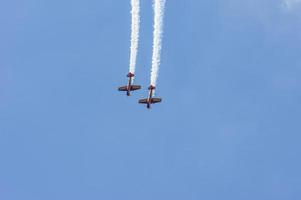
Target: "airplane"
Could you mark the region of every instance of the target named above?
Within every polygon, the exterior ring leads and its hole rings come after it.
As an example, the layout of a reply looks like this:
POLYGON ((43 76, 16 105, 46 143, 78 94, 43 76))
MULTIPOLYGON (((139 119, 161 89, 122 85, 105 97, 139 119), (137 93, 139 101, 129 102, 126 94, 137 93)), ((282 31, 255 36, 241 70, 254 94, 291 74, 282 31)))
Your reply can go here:
POLYGON ((160 98, 153 98, 153 93, 156 88, 155 86, 151 85, 150 85, 148 89, 149 91, 149 97, 147 99, 143 99, 139 100, 139 103, 142 104, 147 104, 147 108, 149 109, 151 108, 151 104, 153 104, 161 102, 163 100, 160 98))
POLYGON ((129 92, 141 89, 141 86, 139 85, 132 85, 133 81, 134 74, 130 72, 127 75, 127 76, 129 79, 128 84, 127 86, 123 86, 118 88, 119 91, 126 91, 127 96, 129 96, 132 94, 129 92))

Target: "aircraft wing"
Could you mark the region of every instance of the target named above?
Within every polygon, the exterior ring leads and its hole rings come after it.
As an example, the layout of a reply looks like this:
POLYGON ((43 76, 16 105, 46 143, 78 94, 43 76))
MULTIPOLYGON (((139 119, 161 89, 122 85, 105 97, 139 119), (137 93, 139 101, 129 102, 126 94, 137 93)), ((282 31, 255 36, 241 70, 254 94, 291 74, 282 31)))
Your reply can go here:
POLYGON ((141 89, 141 86, 137 85, 132 85, 131 87, 131 91, 137 90, 141 89))
POLYGON ((160 98, 152 98, 151 101, 152 104, 158 103, 162 101, 162 99, 160 98))
POLYGON ((143 99, 139 100, 139 103, 143 104, 147 104, 147 99, 143 99))
POLYGON ((127 91, 127 86, 122 86, 124 87, 119 87, 118 90, 121 91, 127 91))

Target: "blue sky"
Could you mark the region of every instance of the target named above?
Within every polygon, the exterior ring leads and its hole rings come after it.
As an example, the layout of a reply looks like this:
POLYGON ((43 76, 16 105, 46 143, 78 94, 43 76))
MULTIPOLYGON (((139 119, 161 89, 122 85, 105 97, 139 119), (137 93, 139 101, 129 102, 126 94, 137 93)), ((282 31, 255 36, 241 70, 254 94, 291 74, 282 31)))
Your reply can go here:
POLYGON ((138 99, 146 96, 150 73, 152 42, 152 12, 151 1, 141 1, 141 31, 136 82, 145 88, 128 98, 116 90, 118 86, 125 84, 129 61, 130 29, 130 1, 94 0, 87 1, 31 0, 0 1, 0 200, 7 200, 81 200, 85 199, 124 200, 184 200, 227 200, 267 200, 295 200, 301 198, 300 148, 301 80, 301 3, 297 0, 203 0, 167 1, 166 8, 162 61, 156 94, 163 98, 163 103, 154 106, 151 111, 136 103, 138 99))

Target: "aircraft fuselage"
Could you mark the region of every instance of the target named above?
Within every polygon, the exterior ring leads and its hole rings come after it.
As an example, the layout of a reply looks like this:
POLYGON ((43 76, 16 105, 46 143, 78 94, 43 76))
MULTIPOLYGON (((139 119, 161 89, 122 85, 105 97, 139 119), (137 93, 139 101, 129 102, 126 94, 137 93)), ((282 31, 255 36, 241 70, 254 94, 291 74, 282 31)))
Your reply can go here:
POLYGON ((129 76, 128 84, 127 89, 127 96, 130 96, 130 94, 132 83, 132 79, 133 81, 132 76, 129 76))

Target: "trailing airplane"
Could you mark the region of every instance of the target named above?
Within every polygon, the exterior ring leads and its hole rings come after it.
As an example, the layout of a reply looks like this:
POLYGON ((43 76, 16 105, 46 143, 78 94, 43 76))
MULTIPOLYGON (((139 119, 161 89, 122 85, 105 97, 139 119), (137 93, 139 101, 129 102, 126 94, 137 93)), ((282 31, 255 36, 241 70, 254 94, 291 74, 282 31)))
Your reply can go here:
POLYGON ((131 91, 133 91, 141 89, 141 86, 139 85, 132 85, 133 81, 134 74, 130 72, 127 75, 127 76, 129 79, 128 84, 127 86, 123 86, 118 88, 119 91, 126 91, 127 96, 130 96, 131 95, 131 91))
POLYGON ((149 109, 151 108, 151 104, 153 104, 161 102, 163 100, 160 98, 153 98, 153 93, 156 88, 155 86, 151 85, 151 87, 150 85, 148 89, 149 91, 149 97, 147 99, 143 99, 139 100, 139 103, 142 104, 147 104, 147 108, 149 109))

